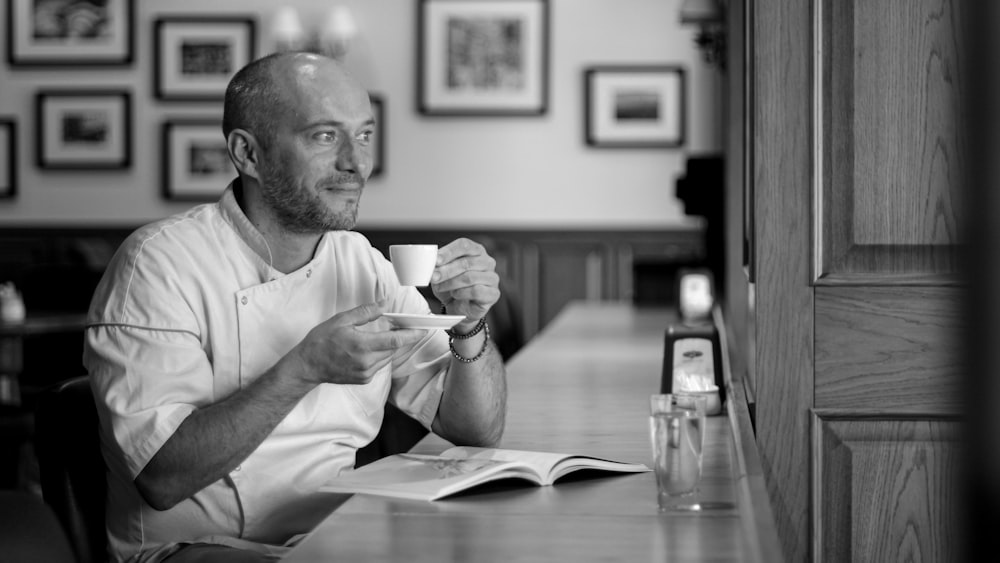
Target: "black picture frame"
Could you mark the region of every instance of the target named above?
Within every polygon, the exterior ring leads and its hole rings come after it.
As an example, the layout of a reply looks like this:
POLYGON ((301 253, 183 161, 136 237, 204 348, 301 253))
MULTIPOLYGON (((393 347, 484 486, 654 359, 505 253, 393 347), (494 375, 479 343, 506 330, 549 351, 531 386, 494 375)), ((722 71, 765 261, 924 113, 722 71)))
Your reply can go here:
POLYGON ((18 189, 18 138, 17 134, 18 126, 16 119, 5 117, 0 117, 0 199, 11 199, 16 197, 18 189))
POLYGON ((167 118, 161 124, 161 195, 165 200, 196 202, 217 201, 231 181, 237 177, 237 172, 229 157, 226 141, 222 133, 222 124, 220 120, 208 118, 167 118))
POLYGON ((685 145, 687 131, 686 71, 681 65, 602 65, 584 69, 583 77, 585 124, 584 130, 585 142, 588 146, 599 148, 679 148, 685 145))
POLYGON ((135 39, 135 0, 108 0, 100 4, 84 0, 53 0, 44 5, 46 11, 39 14, 40 6, 31 0, 9 0, 7 4, 7 59, 10 66, 17 68, 72 68, 104 66, 129 66, 134 62, 135 39), (67 21, 91 23, 83 29, 68 29, 67 21), (85 12, 86 18, 71 17, 85 12))
POLYGON ((35 98, 36 118, 36 163, 39 168, 54 170, 79 170, 126 169, 131 166, 132 153, 131 92, 126 89, 92 89, 66 90, 53 89, 37 91, 35 98))
POLYGON ((546 113, 548 105, 549 31, 549 0, 421 0, 418 6, 417 29, 417 108, 419 113, 428 116, 538 116, 546 113), (472 42, 492 48, 469 49, 462 46, 472 42))
POLYGON ((256 19, 249 15, 198 15, 194 16, 166 16, 157 18, 154 22, 153 45, 154 59, 153 72, 153 92, 157 99, 167 101, 222 101, 229 81, 239 69, 254 60, 257 50, 256 19))
POLYGON ((371 102, 373 114, 375 122, 375 129, 373 153, 373 164, 372 171, 369 178, 374 178, 380 176, 385 173, 385 154, 386 138, 385 138, 387 114, 384 98, 379 94, 370 92, 369 97, 371 102))

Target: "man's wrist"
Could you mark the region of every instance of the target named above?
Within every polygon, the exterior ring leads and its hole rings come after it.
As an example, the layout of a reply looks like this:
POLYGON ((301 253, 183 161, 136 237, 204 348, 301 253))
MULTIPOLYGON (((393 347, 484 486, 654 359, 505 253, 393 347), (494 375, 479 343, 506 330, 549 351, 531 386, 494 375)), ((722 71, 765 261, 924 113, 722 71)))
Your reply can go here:
POLYGON ((472 329, 465 332, 457 330, 446 330, 449 340, 449 348, 454 358, 464 363, 473 363, 485 355, 488 349, 490 334, 489 327, 484 317, 478 321, 472 329))
POLYGON ((305 395, 320 383, 312 381, 310 368, 302 350, 297 346, 277 362, 274 367, 276 378, 282 389, 294 395, 305 395))
POLYGON ((464 320, 457 324, 450 330, 448 331, 450 336, 453 335, 457 337, 465 336, 473 332, 479 325, 481 321, 477 320, 472 321, 464 320))
MULTIPOLYGON (((481 330, 481 326, 485 321, 485 317, 481 319, 470 319, 467 317, 455 325, 449 330, 446 331, 450 337, 459 338, 468 337, 472 332, 478 329, 481 330)), ((444 315, 448 314, 447 308, 443 303, 441 306, 440 314, 444 315)))

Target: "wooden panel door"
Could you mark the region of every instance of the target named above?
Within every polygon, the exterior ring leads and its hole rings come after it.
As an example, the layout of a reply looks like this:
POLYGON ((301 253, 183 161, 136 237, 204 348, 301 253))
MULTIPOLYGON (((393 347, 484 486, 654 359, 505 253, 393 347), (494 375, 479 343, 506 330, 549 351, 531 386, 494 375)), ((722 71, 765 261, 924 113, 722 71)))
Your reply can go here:
POLYGON ((750 286, 754 334, 751 370, 756 380, 758 442, 787 559, 791 561, 949 560, 957 541, 944 492, 957 471, 953 423, 941 419, 960 414, 960 356, 956 352, 959 301, 958 256, 963 162, 957 108, 962 95, 959 3, 948 0, 814 0, 810 2, 752 1, 749 58, 754 69, 749 90, 752 176, 753 282, 750 286))
POLYGON ((959 560, 958 545, 953 539, 962 535, 957 503, 960 494, 956 469, 960 453, 958 423, 948 420, 894 419, 881 416, 846 415, 832 411, 818 411, 814 421, 813 483, 816 508, 813 519, 822 524, 815 530, 816 560, 828 561, 955 561, 959 560))
POLYGON ((818 408, 853 410, 866 409, 897 413, 947 414, 960 411, 964 363, 958 351, 960 344, 955 328, 959 321, 960 306, 958 293, 949 287, 852 287, 817 287, 815 297, 815 389, 814 406, 818 408))
POLYGON ((962 95, 959 72, 960 40, 955 31, 958 4, 947 0, 817 0, 814 5, 818 13, 814 33, 819 54, 813 62, 819 90, 815 100, 816 198, 821 208, 815 276, 820 283, 946 283, 957 268, 953 246, 958 240, 960 196, 961 174, 966 169, 959 143, 957 112, 962 95))

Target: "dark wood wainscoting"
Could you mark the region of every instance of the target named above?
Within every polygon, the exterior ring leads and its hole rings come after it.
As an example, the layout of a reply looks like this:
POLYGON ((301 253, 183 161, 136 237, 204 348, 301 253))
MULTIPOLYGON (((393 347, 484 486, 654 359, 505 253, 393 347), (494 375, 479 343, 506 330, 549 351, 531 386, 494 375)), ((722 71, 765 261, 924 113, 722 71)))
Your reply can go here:
MULTIPOLYGON (((644 303, 668 303, 673 298, 675 273, 679 268, 704 265, 705 250, 702 230, 697 229, 591 230, 546 230, 387 228, 358 229, 379 249, 388 255, 388 245, 396 243, 434 243, 443 245, 460 237, 467 237, 485 244, 497 260, 503 288, 511 297, 519 314, 523 334, 528 339, 543 328, 565 304, 574 299, 634 301, 644 303)), ((0 281, 13 280, 22 291, 29 311, 64 311, 85 310, 94 286, 116 248, 134 228, 130 227, 17 227, 0 229, 0 281)))
POLYGON ((579 299, 668 303, 673 297, 674 277, 678 268, 703 265, 705 250, 702 232, 694 230, 469 230, 367 229, 362 231, 375 246, 387 254, 389 244, 409 242, 445 244, 460 237, 466 237, 484 244, 497 261, 497 269, 502 278, 501 286, 519 306, 523 335, 529 338, 539 331, 570 301, 579 299))

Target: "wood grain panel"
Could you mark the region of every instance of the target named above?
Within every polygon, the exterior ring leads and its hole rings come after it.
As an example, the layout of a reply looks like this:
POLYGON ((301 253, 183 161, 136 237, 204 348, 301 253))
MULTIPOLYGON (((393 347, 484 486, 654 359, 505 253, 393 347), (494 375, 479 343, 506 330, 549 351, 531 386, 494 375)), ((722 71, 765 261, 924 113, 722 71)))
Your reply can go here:
POLYGON ((808 552, 809 460, 809 410, 813 395, 813 349, 812 289, 808 284, 810 265, 811 156, 809 151, 811 122, 811 6, 806 2, 789 2, 782 0, 759 0, 753 6, 754 61, 753 132, 754 196, 756 356, 757 428, 761 460, 767 474, 769 490, 787 561, 805 561, 808 552))
POLYGON ((728 337, 729 331, 721 307, 716 306, 713 312, 713 321, 719 333, 719 346, 722 351, 721 364, 728 397, 726 411, 732 432, 733 455, 737 485, 737 494, 745 500, 738 505, 741 510, 741 522, 744 526, 744 535, 747 539, 749 550, 757 561, 783 561, 781 541, 774 525, 774 513, 767 491, 766 477, 762 468, 754 434, 753 421, 750 408, 751 400, 745 392, 744 377, 734 372, 733 347, 728 337))
POLYGON ((894 412, 959 412, 963 379, 962 369, 965 365, 959 352, 960 289, 940 287, 856 287, 850 288, 822 287, 816 289, 815 407, 820 408, 866 408, 890 410, 894 412))
POLYGON ((947 109, 957 107, 958 90, 952 75, 957 69, 950 1, 936 0, 870 0, 855 2, 854 65, 854 133, 855 161, 853 180, 855 196, 854 215, 854 241, 859 244, 917 245, 954 243, 957 237, 955 212, 950 186, 957 185, 957 143, 956 121, 947 109))
POLYGON ((959 457, 958 422, 951 420, 888 419, 856 418, 849 413, 833 414, 818 410, 814 422, 814 490, 817 498, 814 519, 814 561, 954 561, 958 559, 959 533, 956 477, 959 457))
POLYGON ((955 245, 960 242, 960 202, 963 162, 958 130, 958 107, 964 82, 959 72, 960 42, 955 30, 959 3, 947 0, 817 0, 816 37, 820 55, 815 66, 820 90, 817 96, 815 138, 820 215, 817 222, 819 265, 815 276, 819 283, 850 283, 853 278, 914 284, 934 283, 957 272, 955 245))

